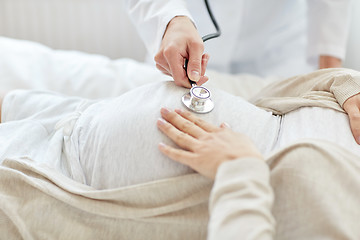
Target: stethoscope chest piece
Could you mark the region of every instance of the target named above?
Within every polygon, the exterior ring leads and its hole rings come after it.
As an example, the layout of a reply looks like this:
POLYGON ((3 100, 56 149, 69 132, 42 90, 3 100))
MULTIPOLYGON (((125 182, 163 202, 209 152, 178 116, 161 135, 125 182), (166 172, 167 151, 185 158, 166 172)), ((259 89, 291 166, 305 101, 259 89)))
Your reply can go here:
POLYGON ((211 98, 210 99, 211 94, 209 90, 204 87, 198 86, 193 86, 190 90, 190 92, 184 95, 183 94, 182 101, 183 103, 186 107, 194 112, 199 113, 207 113, 213 110, 214 106, 214 104, 211 98))

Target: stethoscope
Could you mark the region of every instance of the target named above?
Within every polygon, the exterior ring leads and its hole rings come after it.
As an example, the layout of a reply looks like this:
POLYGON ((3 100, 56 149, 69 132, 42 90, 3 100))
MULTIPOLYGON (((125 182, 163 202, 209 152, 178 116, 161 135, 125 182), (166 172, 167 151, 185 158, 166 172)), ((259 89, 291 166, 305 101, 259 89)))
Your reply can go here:
MULTIPOLYGON (((195 82, 189 79, 189 76, 188 79, 192 87, 191 86, 190 92, 183 95, 182 100, 183 104, 189 109, 194 112, 199 113, 207 113, 213 110, 214 106, 214 102, 211 98, 211 94, 209 90, 202 86, 197 86, 195 82)), ((207 0, 204 0, 207 10, 216 30, 216 33, 209 34, 202 37, 203 42, 213 38, 219 37, 221 35, 221 31, 213 15, 207 0)), ((187 76, 187 71, 188 59, 185 59, 184 68, 187 76)))

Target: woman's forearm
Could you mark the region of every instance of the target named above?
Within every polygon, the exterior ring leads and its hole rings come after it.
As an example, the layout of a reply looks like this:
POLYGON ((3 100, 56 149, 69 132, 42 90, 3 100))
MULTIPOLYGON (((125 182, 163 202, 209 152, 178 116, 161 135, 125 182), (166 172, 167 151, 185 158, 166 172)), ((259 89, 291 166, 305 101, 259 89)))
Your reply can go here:
POLYGON ((325 69, 302 75, 297 76, 281 81, 269 85, 260 91, 258 95, 251 100, 256 106, 269 110, 276 114, 285 114, 298 108, 307 106, 314 107, 324 107, 333 108, 334 110, 343 111, 342 107, 345 101, 356 94, 360 93, 360 72, 348 69, 335 68, 337 69, 325 69))
POLYGON ((210 201, 210 218, 208 230, 208 239, 212 240, 219 239, 242 239, 246 240, 251 239, 261 240, 266 239, 273 239, 275 231, 275 221, 272 215, 271 210, 274 199, 272 190, 269 180, 269 169, 266 163, 260 159, 248 158, 244 158, 229 162, 223 163, 219 168, 211 194, 210 201))

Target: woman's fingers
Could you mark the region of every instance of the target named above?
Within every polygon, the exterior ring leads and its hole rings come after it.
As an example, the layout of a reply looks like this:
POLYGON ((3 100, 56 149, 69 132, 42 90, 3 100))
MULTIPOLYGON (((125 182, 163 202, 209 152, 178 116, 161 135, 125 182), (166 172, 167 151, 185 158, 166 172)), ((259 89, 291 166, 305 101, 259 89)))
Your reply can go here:
POLYGON ((170 122, 167 122, 161 118, 158 122, 159 129, 174 141, 178 145, 184 149, 177 149, 163 144, 159 144, 159 149, 170 158, 186 165, 203 175, 208 177, 214 179, 218 168, 222 162, 248 157, 262 159, 261 155, 248 137, 239 133, 231 131, 228 125, 224 123, 217 127, 200 119, 188 112, 176 110, 176 112, 162 109, 160 114, 170 122), (189 135, 188 133, 201 136, 197 138, 189 135))
POLYGON ((181 149, 177 149, 164 144, 165 143, 160 143, 159 146, 159 150, 164 154, 170 158, 178 162, 186 165, 190 165, 191 159, 193 159, 193 156, 194 154, 188 151, 183 150, 181 149))
POLYGON ((184 118, 188 120, 201 128, 207 132, 212 132, 220 130, 218 129, 220 128, 216 126, 203 120, 202 119, 195 116, 195 115, 190 113, 190 112, 179 109, 176 109, 175 112, 182 116, 184 118))
POLYGON ((349 117, 350 125, 351 130, 354 138, 357 143, 360 144, 360 94, 357 94, 347 99, 343 105, 344 110, 346 111, 349 117))
POLYGON ((182 117, 177 113, 173 111, 171 111, 165 108, 161 108, 161 114, 163 118, 174 126, 181 131, 192 136, 196 138, 198 138, 205 134, 207 133, 203 130, 203 129, 196 125, 192 122, 182 117))
POLYGON ((229 129, 231 128, 229 124, 225 122, 223 122, 222 124, 221 122, 220 128, 224 128, 229 129))
POLYGON ((360 112, 358 108, 355 108, 348 112, 350 123, 351 130, 356 142, 359 144, 360 144, 360 112))
POLYGON ((157 125, 160 130, 171 139, 180 147, 189 150, 195 149, 193 148, 196 147, 198 143, 197 139, 181 131, 175 127, 171 124, 162 119, 157 120, 157 125))

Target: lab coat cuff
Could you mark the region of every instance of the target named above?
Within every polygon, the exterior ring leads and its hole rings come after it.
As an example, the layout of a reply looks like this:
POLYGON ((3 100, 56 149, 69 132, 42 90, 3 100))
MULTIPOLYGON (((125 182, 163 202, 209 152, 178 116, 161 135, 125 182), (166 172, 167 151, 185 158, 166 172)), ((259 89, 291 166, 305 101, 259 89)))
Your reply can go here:
POLYGON ((314 57, 318 58, 321 56, 330 56, 338 58, 342 60, 344 60, 345 59, 346 51, 345 47, 340 46, 336 45, 326 44, 321 44, 323 45, 314 46, 309 48, 308 51, 308 62, 310 59, 314 59, 314 57))

